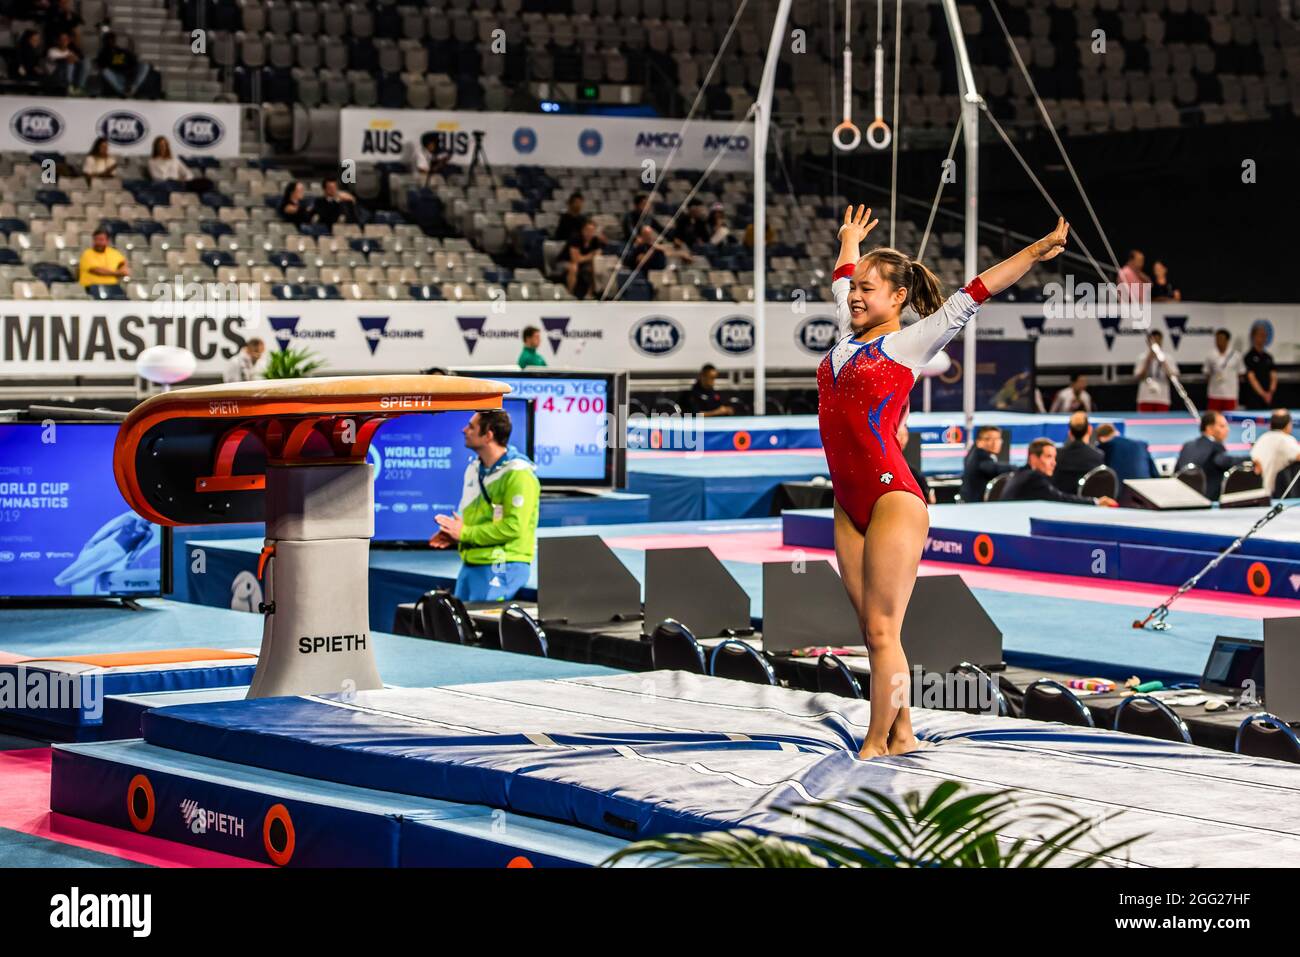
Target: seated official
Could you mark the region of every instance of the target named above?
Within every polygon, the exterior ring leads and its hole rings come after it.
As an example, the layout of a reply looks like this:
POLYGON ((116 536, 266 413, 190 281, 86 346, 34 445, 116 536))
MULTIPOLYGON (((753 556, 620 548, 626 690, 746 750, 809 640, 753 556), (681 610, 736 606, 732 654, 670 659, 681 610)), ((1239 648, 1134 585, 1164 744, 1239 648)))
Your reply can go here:
POLYGON ((463 563, 453 592, 461 601, 509 601, 527 582, 534 553, 539 515, 540 487, 534 463, 508 443, 512 430, 510 415, 502 410, 475 413, 463 431, 466 447, 478 454, 466 468, 459 514, 434 516, 440 530, 429 540, 432 548, 448 548, 456 544, 463 563))
POLYGON ((1057 449, 1049 439, 1042 438, 1033 440, 1028 447, 1028 460, 1026 465, 1016 471, 1006 483, 1001 497, 1001 501, 1025 501, 1040 500, 1115 507, 1118 502, 1106 495, 1094 499, 1062 491, 1051 480, 1056 467, 1057 449))
POLYGON ((1104 464, 1104 454, 1091 444, 1092 428, 1086 413, 1080 411, 1072 414, 1069 423, 1069 440, 1058 449, 1056 469, 1052 477, 1053 485, 1065 492, 1073 493, 1077 491, 1079 480, 1094 468, 1104 464))
POLYGON ((1114 471, 1121 483, 1128 479, 1140 479, 1160 477, 1158 469, 1150 453, 1146 442, 1129 438, 1120 434, 1114 425, 1107 422, 1097 427, 1095 435, 1106 465, 1114 471))
POLYGON ((1014 466, 999 461, 997 457, 1001 452, 1003 444, 1002 432, 998 427, 986 426, 977 429, 975 441, 965 457, 961 490, 962 502, 980 502, 984 500, 984 493, 987 483, 1001 474, 1015 470, 1014 466))
POLYGON ((1258 438, 1251 449, 1250 456, 1255 465, 1256 472, 1261 475, 1265 491, 1273 495, 1278 474, 1300 459, 1300 444, 1293 435, 1293 423, 1289 411, 1282 409, 1273 410, 1270 420, 1270 429, 1258 438))
POLYGON ((1224 444, 1229 436, 1229 424, 1221 412, 1211 409, 1201 416, 1201 435, 1183 445, 1177 460, 1174 472, 1180 472, 1189 465, 1195 465, 1206 475, 1206 497, 1214 501, 1219 500, 1224 473, 1247 459, 1243 456, 1235 456, 1228 453, 1224 444))
POLYGON ((734 414, 734 409, 723 401, 721 394, 716 389, 717 368, 711 364, 705 364, 685 397, 685 411, 707 417, 734 414))

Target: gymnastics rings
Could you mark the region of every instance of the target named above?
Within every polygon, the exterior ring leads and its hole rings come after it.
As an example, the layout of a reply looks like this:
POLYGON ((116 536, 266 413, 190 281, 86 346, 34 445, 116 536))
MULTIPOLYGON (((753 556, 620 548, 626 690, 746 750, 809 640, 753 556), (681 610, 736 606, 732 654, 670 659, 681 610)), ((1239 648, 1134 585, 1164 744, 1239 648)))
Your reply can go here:
POLYGON ((852 96, 852 48, 847 43, 843 51, 843 121, 832 130, 832 141, 836 148, 844 152, 855 150, 862 141, 862 132, 851 120, 852 96))

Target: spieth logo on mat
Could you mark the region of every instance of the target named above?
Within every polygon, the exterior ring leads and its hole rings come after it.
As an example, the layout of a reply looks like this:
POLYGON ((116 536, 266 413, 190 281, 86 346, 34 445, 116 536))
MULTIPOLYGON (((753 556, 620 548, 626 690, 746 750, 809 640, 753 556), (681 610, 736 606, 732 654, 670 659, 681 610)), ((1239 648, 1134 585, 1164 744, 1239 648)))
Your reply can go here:
POLYGON ((202 809, 195 800, 185 799, 180 802, 180 809, 183 819, 192 834, 217 833, 241 838, 245 836, 245 826, 244 819, 236 816, 202 809))

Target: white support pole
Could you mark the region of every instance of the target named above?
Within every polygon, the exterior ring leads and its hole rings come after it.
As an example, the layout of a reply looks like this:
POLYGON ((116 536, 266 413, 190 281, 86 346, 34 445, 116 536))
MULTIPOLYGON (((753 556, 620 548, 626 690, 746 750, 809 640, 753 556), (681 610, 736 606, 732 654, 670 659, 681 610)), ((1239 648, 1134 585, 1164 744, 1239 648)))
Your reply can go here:
POLYGON ((766 153, 776 69, 785 38, 788 15, 793 0, 779 0, 754 110, 753 148, 754 152, 754 282, 754 415, 764 415, 766 410, 766 356, 765 291, 766 225, 765 207, 766 191, 766 153))
MULTIPOLYGON (((961 114, 965 153, 965 177, 964 194, 965 202, 964 269, 967 282, 978 274, 978 127, 980 98, 976 88, 956 6, 955 0, 941 0, 955 53, 961 100, 961 114)), ((963 368, 963 405, 966 445, 973 443, 973 423, 975 407, 976 363, 976 319, 967 323, 964 333, 963 368)))

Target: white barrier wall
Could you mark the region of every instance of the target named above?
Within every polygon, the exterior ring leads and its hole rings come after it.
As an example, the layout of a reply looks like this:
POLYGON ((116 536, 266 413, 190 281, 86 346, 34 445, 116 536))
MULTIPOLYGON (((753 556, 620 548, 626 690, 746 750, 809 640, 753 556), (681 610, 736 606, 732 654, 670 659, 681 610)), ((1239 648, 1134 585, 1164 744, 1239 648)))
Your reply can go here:
MULTIPOLYGON (((510 363, 518 356, 522 328, 532 324, 544 330, 542 354, 551 365, 669 372, 696 369, 706 361, 723 368, 751 368, 753 349, 752 308, 735 304, 519 302, 424 303, 390 301, 306 302, 263 301, 255 305, 256 320, 194 316, 176 319, 157 314, 149 303, 69 301, 0 301, 0 375, 131 374, 139 351, 156 344, 179 345, 196 353, 200 372, 216 372, 248 336, 260 336, 272 347, 307 347, 323 357, 333 372, 394 372, 437 366, 510 363)), ((1039 367, 1105 364, 1131 365, 1142 350, 1144 332, 1123 321, 1045 319, 1039 305, 993 304, 980 311, 977 330, 981 340, 1037 338, 1039 367)), ((1237 346, 1244 349, 1251 324, 1262 319, 1272 330, 1271 352, 1279 363, 1300 362, 1300 305, 1230 305, 1177 303, 1153 305, 1152 328, 1165 330, 1166 351, 1180 363, 1197 364, 1210 352, 1216 328, 1230 328, 1237 346)), ((767 310, 769 367, 811 371, 837 335, 831 305, 810 302, 802 312, 773 302, 767 310)))
POLYGON ((112 152, 119 155, 150 155, 154 138, 161 135, 170 139, 173 154, 230 157, 240 156, 241 140, 240 105, 234 104, 194 103, 190 102, 0 96, 0 151, 86 153, 97 136, 107 137, 112 152))

